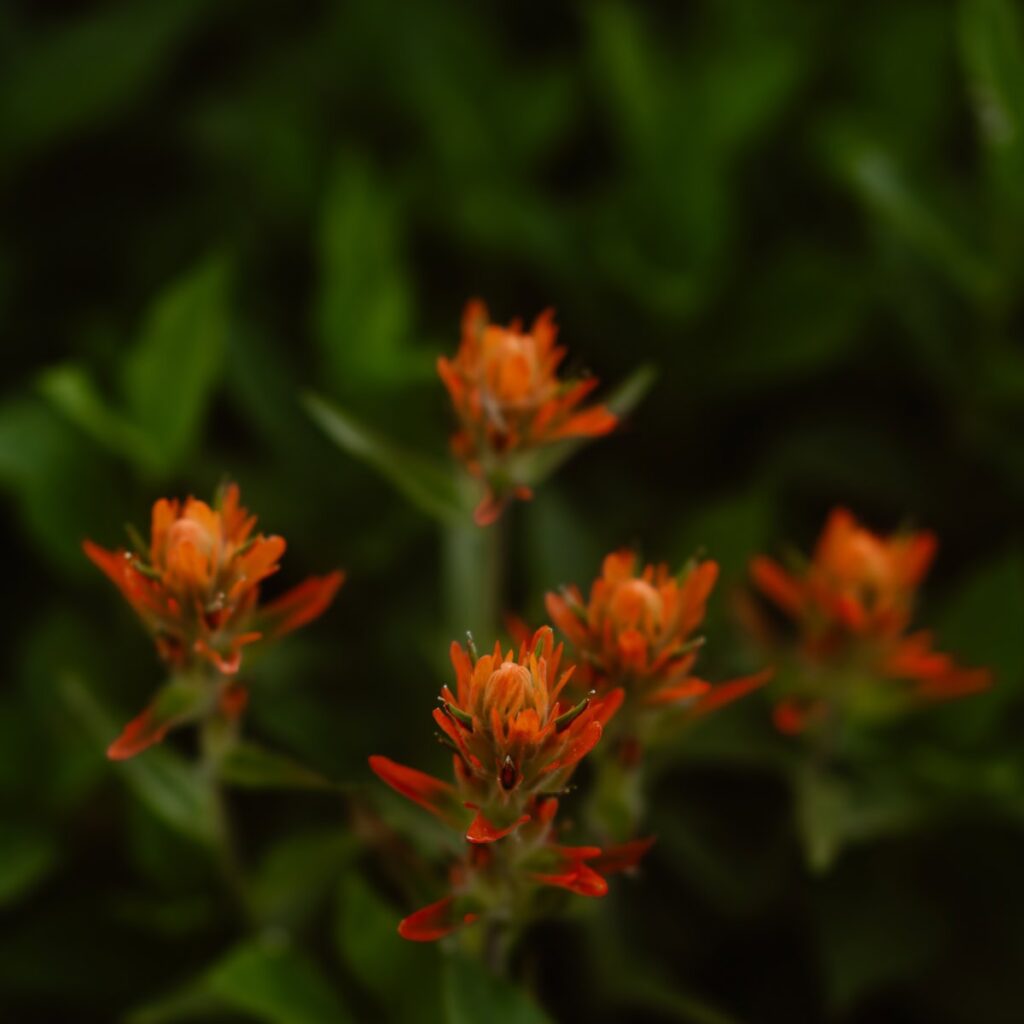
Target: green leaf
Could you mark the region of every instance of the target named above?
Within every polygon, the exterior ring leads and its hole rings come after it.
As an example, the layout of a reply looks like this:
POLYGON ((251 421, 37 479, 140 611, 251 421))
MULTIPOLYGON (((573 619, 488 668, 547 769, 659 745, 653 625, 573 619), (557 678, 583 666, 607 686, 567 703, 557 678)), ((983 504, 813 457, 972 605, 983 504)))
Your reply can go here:
POLYGON ((139 341, 126 359, 123 378, 129 415, 151 440, 164 471, 173 471, 197 442, 205 411, 220 373, 229 329, 227 302, 228 277, 224 262, 211 258, 163 292, 149 312, 139 341))
POLYGON ((128 1019, 131 1024, 168 1024, 175 1021, 199 1018, 210 1021, 240 1012, 266 1024, 343 1024, 353 1019, 334 991, 313 963, 291 947, 285 933, 267 932, 262 938, 239 945, 202 976, 180 990, 132 1013, 128 1019))
POLYGON ((219 763, 219 777, 224 782, 246 788, 339 790, 343 788, 291 758, 248 741, 241 741, 233 744, 219 763))
POLYGON ((53 406, 94 440, 115 454, 129 460, 143 469, 151 470, 159 463, 159 456, 150 438, 136 425, 128 420, 119 412, 111 408, 97 391, 89 375, 80 367, 70 364, 64 364, 47 370, 41 377, 39 383, 40 390, 53 406))
POLYGON ((208 8, 198 0, 156 0, 143 8, 128 2, 91 11, 33 39, 22 41, 0 79, 0 143, 7 162, 108 119, 139 103, 168 66, 175 49, 208 8))
POLYGON ((444 1001, 447 1024, 479 1024, 482 1020, 492 1024, 550 1024, 551 1018, 524 992, 507 981, 495 977, 476 961, 460 955, 453 955, 446 960, 444 974, 444 1001))
POLYGON ((1020 15, 1020 8, 1007 0, 966 0, 961 4, 960 41, 962 54, 982 138, 993 161, 999 185, 1018 214, 1024 211, 1024 20, 1020 15))
POLYGON ((840 125, 827 133, 825 140, 827 155, 839 176, 859 199, 876 221, 947 277, 950 282, 971 298, 981 301, 990 299, 996 289, 996 279, 988 260, 930 204, 920 183, 910 181, 889 151, 855 129, 840 125))
POLYGON ((426 456, 408 450, 365 426, 337 406, 314 394, 306 394, 303 399, 306 409, 328 436, 342 449, 374 469, 420 509, 443 523, 466 522, 469 516, 469 509, 460 499, 454 470, 426 456))
POLYGON ((436 945, 409 942, 398 935, 397 924, 400 916, 396 908, 380 898, 366 880, 356 875, 347 875, 339 889, 335 930, 335 941, 344 966, 373 994, 392 1020, 442 1021, 439 981, 440 967, 440 952, 436 945), (403 979, 401 984, 395 985, 395 977, 403 979))
POLYGON ((0 406, 0 485, 13 495, 28 531, 45 555, 67 572, 86 576, 91 570, 81 551, 82 538, 99 529, 109 520, 110 494, 116 493, 117 483, 108 464, 99 458, 95 447, 76 430, 39 400, 19 399, 0 406))
POLYGON ((340 163, 329 185, 319 227, 320 283, 315 316, 318 342, 336 392, 353 398, 367 387, 392 386, 407 377, 416 362, 424 372, 429 371, 429 361, 424 353, 416 361, 408 343, 412 326, 412 290, 403 255, 403 243, 400 219, 394 191, 383 187, 379 176, 359 157, 351 154, 340 163))
MULTIPOLYGON (((154 814, 171 827, 200 843, 213 846, 218 834, 218 814, 212 792, 196 769, 166 747, 158 746, 126 761, 117 762, 115 767, 137 798, 144 802, 154 814)), ((66 702, 98 744, 105 748, 119 731, 117 723, 79 678, 69 675, 62 682, 61 691, 66 702)))
POLYGON ((51 836, 37 830, 5 822, 0 827, 0 906, 7 905, 28 894, 56 865, 58 858, 57 844, 51 836))
POLYGON ((265 856, 252 874, 249 900, 256 918, 264 925, 293 928, 298 927, 323 906, 340 875, 351 867, 352 860, 360 851, 358 840, 348 828, 320 828, 289 836, 276 844, 265 856))
POLYGON ((274 934, 261 941, 252 942, 236 948, 209 973, 203 983, 203 989, 222 1000, 231 1009, 248 1013, 268 1024, 342 1024, 353 1019, 315 965, 274 934))

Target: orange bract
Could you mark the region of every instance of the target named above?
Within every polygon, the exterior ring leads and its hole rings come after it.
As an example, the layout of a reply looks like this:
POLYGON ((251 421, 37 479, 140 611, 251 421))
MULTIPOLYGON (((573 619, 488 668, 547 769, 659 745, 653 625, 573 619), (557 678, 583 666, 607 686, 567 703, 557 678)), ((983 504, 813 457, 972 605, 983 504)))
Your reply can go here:
POLYGON ((598 743, 603 725, 617 708, 622 695, 613 693, 601 699, 584 698, 573 706, 561 696, 573 670, 559 671, 562 646, 555 647, 551 627, 541 627, 529 643, 523 643, 517 658, 511 650, 503 655, 499 644, 491 654, 475 658, 458 643, 452 643, 451 658, 456 674, 455 692, 445 685, 441 694, 442 706, 434 711, 434 718, 457 752, 456 769, 465 794, 477 804, 503 817, 507 807, 515 818, 526 795, 556 791, 564 786, 575 765, 598 743))
MULTIPOLYGON (((771 558, 760 556, 751 561, 751 574, 757 588, 798 626, 800 651, 805 658, 842 669, 851 667, 877 679, 890 679, 911 684, 911 696, 930 700, 953 697, 986 688, 992 680, 988 670, 958 668, 948 656, 932 650, 929 633, 905 635, 911 619, 917 590, 937 550, 935 537, 927 532, 879 536, 861 526, 849 512, 840 508, 831 512, 816 547, 813 559, 800 570, 788 571, 771 558)), ((799 694, 781 703, 774 714, 777 726, 784 732, 798 732, 822 716, 826 697, 818 694, 799 694)))
POLYGON ((286 545, 280 536, 252 535, 257 520, 240 505, 238 486, 228 485, 216 507, 191 497, 184 502, 160 498, 152 508, 150 545, 146 552, 108 551, 87 540, 84 544, 85 553, 119 588, 155 638, 161 657, 178 666, 199 655, 225 674, 235 674, 240 666, 242 648, 266 635, 279 635, 312 620, 326 608, 344 579, 340 571, 308 581, 267 606, 258 608, 260 582, 275 572, 286 545))
POLYGON ((715 687, 691 674, 702 640, 692 636, 704 619, 706 602, 718 576, 718 566, 712 561, 693 563, 678 575, 672 575, 666 565, 648 565, 639 570, 635 553, 625 550, 606 555, 601 576, 594 582, 587 602, 576 585, 546 596, 547 609, 551 618, 577 650, 586 682, 601 690, 618 684, 652 706, 690 699, 693 711, 710 710, 756 687, 768 677, 764 674, 715 687))
POLYGON ((490 323, 486 306, 479 299, 468 302, 463 315, 461 344, 454 359, 438 358, 438 372, 449 393, 461 427, 452 440, 454 450, 473 475, 484 477, 489 489, 475 516, 482 526, 497 519, 509 497, 528 499, 531 495, 529 488, 507 477, 507 457, 560 439, 608 434, 617 424, 616 416, 604 406, 578 407, 598 383, 593 379, 563 382, 556 373, 566 351, 555 344, 557 332, 550 309, 538 316, 529 332, 524 333, 519 321, 504 327, 490 323))

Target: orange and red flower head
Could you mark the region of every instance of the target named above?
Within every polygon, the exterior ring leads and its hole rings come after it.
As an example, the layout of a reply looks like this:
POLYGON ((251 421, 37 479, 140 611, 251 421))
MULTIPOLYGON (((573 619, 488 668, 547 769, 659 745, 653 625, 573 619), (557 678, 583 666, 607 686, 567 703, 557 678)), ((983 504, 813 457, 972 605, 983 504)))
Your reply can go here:
MULTIPOLYGON (((259 605, 260 584, 276 571, 286 543, 281 537, 254 533, 256 521, 240 503, 237 485, 227 486, 213 506, 191 497, 182 503, 175 499, 159 499, 152 508, 150 544, 139 541, 135 550, 107 550, 86 539, 83 546, 86 554, 117 586, 153 636, 160 656, 176 671, 187 671, 198 665, 209 665, 226 680, 223 695, 228 710, 241 709, 240 690, 227 684, 240 667, 243 648, 257 640, 282 635, 314 619, 327 608, 344 579, 340 571, 310 579, 267 605, 259 605)), ((152 737, 158 725, 143 716, 130 726, 146 746, 163 735, 152 737)), ((137 742, 131 742, 131 753, 137 752, 137 742)))
POLYGON ((490 323, 486 306, 480 300, 469 301, 463 315, 461 344, 454 359, 438 358, 438 372, 450 396, 460 425, 452 440, 453 449, 472 474, 485 478, 489 492, 476 511, 477 522, 484 526, 498 517, 509 497, 530 498, 529 488, 516 480, 509 461, 514 456, 559 439, 600 436, 613 430, 618 420, 605 406, 579 407, 597 384, 597 380, 561 381, 557 371, 566 351, 555 344, 557 331, 550 309, 539 315, 528 333, 517 320, 506 327, 490 323))
POLYGON ((679 574, 672 574, 665 564, 640 566, 634 553, 624 549, 605 557, 601 576, 592 585, 588 601, 575 585, 547 594, 546 605, 550 617, 575 648, 584 682, 601 692, 612 687, 624 687, 628 696, 649 705, 662 705, 684 700, 694 713, 708 711, 738 697, 766 681, 766 673, 714 686, 692 674, 703 639, 694 635, 704 618, 707 601, 717 579, 719 569, 714 561, 691 562, 679 574))
MULTIPOLYGON (((875 682, 887 679, 908 684, 908 697, 927 699, 951 698, 986 688, 992 680, 987 669, 959 669, 947 655, 934 652, 929 632, 907 633, 913 612, 917 589, 928 570, 936 549, 936 538, 928 531, 881 537, 861 526, 847 510, 839 508, 830 514, 810 562, 789 570, 770 558, 761 555, 751 561, 751 575, 757 588, 797 627, 800 654, 805 662, 833 667, 848 676, 875 682)), ((776 724, 785 732, 798 732, 821 715, 828 701, 827 695, 808 693, 795 695, 776 706, 776 724)))
POLYGON ((457 643, 452 644, 451 657, 456 676, 455 692, 447 686, 442 689, 440 706, 433 716, 456 752, 456 770, 464 793, 484 810, 505 819, 508 810, 521 809, 525 797, 563 789, 576 764, 598 743, 604 724, 617 708, 622 695, 613 693, 600 698, 587 696, 570 703, 563 695, 574 668, 560 671, 562 645, 555 646, 551 627, 542 627, 516 656, 512 651, 503 654, 498 644, 492 653, 478 657, 457 643))

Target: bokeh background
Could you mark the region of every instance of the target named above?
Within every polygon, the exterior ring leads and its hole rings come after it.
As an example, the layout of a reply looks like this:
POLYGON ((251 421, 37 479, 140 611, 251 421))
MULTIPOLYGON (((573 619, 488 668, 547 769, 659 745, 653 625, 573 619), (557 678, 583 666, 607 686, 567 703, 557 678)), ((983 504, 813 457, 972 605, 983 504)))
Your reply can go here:
MULTIPOLYGON (((708 621, 707 672, 716 679, 748 662, 732 613, 751 553, 809 546, 828 508, 843 502, 876 527, 928 526, 943 543, 920 610, 948 650, 998 673, 992 693, 915 716, 872 737, 881 789, 899 795, 890 808, 829 798, 801 810, 787 773, 793 744, 772 735, 767 701, 756 697, 710 720, 662 760, 649 823, 660 839, 641 875, 529 938, 524 967, 550 1016, 565 1021, 1013 1023, 1024 1005, 1024 701, 1024 565, 1019 528, 1024 492, 1024 18, 1013 0, 823 2, 725 0, 678 3, 200 3, 192 1, 10 3, 0 8, 0 318, 4 362, 0 408, 0 514, 5 542, 0 714, 0 1019, 13 1022, 107 1022, 176 994, 136 1020, 466 1020, 435 950, 402 946, 392 927, 413 905, 368 856, 345 800, 332 794, 240 793, 231 799, 263 929, 277 953, 269 968, 233 910, 209 853, 190 831, 172 760, 125 772, 104 761, 104 745, 161 680, 161 670, 129 611, 80 552, 83 536, 113 547, 161 494, 208 494, 228 474, 267 528, 289 539, 280 587, 340 565, 350 577, 329 614, 252 666, 248 732, 332 778, 373 790, 365 759, 373 751, 443 772, 429 717, 451 635, 438 527, 367 466, 330 444, 298 401, 312 389, 401 442, 441 456, 451 422, 433 361, 454 348, 464 299, 480 294, 501 321, 555 305, 573 365, 613 385, 649 361, 659 379, 620 432, 585 449, 508 520, 506 607, 537 620, 545 588, 592 578, 605 551, 625 543, 677 564, 702 546, 725 570, 708 621)), ((442 894, 441 865, 424 896, 442 894)), ((169 747, 188 757, 187 734, 169 747)))

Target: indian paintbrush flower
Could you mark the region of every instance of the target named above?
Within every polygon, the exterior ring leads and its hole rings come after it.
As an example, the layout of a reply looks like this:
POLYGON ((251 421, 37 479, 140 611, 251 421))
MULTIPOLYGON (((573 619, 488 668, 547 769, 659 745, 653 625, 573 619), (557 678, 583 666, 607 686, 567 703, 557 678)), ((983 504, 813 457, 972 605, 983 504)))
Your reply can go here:
POLYGON ((900 533, 885 538, 865 529, 846 509, 837 508, 830 514, 811 560, 789 570, 764 555, 751 561, 751 574, 756 587, 797 629, 795 670, 785 674, 792 690, 775 706, 775 723, 782 732, 797 733, 827 716, 829 709, 841 706, 857 715, 889 714, 916 702, 954 698, 988 688, 992 675, 985 669, 963 669, 947 655, 934 650, 930 632, 908 632, 918 589, 936 552, 936 539, 930 532, 900 533))
POLYGON ((593 582, 588 601, 574 584, 546 595, 547 614, 573 646, 579 667, 579 683, 603 693, 618 687, 625 691, 627 704, 652 707, 682 704, 693 715, 703 714, 736 699, 768 680, 770 671, 715 685, 692 674, 704 639, 694 634, 704 619, 706 603, 719 573, 715 561, 691 561, 676 575, 665 564, 640 566, 636 554, 622 549, 605 557, 601 575, 593 582))
POLYGON ((562 697, 573 670, 560 671, 561 646, 555 647, 551 628, 543 626, 518 652, 503 653, 499 644, 491 653, 478 657, 471 642, 465 647, 453 642, 451 656, 456 678, 455 688, 443 687, 434 718, 453 753, 454 784, 378 756, 370 757, 370 767, 384 782, 461 833, 469 845, 453 873, 453 894, 402 921, 399 932, 408 939, 432 940, 497 909, 515 897, 507 888, 553 886, 596 897, 608 890, 603 875, 633 866, 650 844, 648 840, 609 850, 559 845, 553 823, 559 804, 554 794, 563 791, 576 765, 599 742, 604 726, 622 700, 620 691, 588 696, 572 704, 562 697))
POLYGON ((243 648, 260 640, 278 637, 313 620, 327 608, 344 579, 340 571, 308 580, 266 605, 259 605, 260 583, 277 570, 286 545, 283 538, 254 533, 256 518, 240 505, 237 485, 225 486, 213 506, 191 497, 184 501, 162 498, 153 505, 149 544, 133 533, 133 549, 107 550, 86 539, 84 552, 118 587, 154 639, 158 653, 174 674, 172 681, 145 712, 128 725, 107 753, 113 758, 130 757, 161 739, 171 727, 216 707, 229 718, 237 717, 245 707, 245 690, 234 678, 240 667, 243 648))
POLYGON ((468 302, 463 315, 461 344, 455 357, 438 359, 438 372, 450 395, 460 426, 452 441, 453 450, 472 475, 483 479, 488 489, 474 515, 479 525, 495 522, 510 498, 528 499, 532 492, 518 477, 515 458, 543 445, 562 439, 599 436, 612 431, 618 422, 616 416, 604 406, 579 407, 598 383, 594 378, 560 381, 557 371, 567 352, 555 343, 557 332, 551 309, 540 314, 526 333, 518 320, 505 327, 490 323, 486 306, 479 299, 468 302))

